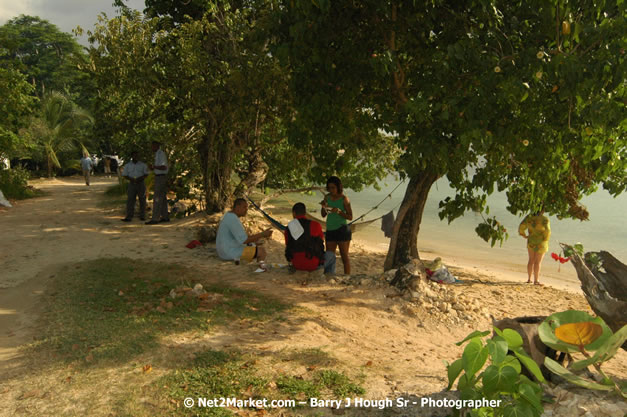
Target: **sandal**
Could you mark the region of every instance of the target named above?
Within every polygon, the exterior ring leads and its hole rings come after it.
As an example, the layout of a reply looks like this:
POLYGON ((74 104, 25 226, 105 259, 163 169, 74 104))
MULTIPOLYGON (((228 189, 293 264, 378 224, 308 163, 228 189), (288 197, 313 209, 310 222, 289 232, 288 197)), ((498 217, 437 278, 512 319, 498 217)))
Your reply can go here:
POLYGON ((540 286, 544 286, 545 285, 539 282, 534 282, 534 285, 540 286))

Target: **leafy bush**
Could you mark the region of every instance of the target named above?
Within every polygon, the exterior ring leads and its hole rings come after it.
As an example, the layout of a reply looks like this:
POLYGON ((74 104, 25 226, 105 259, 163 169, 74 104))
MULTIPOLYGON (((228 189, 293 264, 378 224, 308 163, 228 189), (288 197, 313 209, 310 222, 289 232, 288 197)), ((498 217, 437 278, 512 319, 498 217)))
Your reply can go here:
POLYGON ((523 342, 522 338, 516 331, 509 329, 502 330, 495 328, 496 335, 484 343, 483 338, 488 335, 489 331, 484 332, 474 331, 456 345, 468 342, 461 358, 447 365, 447 370, 449 382, 448 388, 450 390, 459 376, 459 381, 457 387, 460 392, 461 400, 500 400, 498 407, 486 407, 467 409, 455 409, 452 415, 461 416, 529 416, 539 417, 544 411, 541 403, 542 393, 541 386, 521 373, 523 364, 539 382, 544 382, 539 366, 522 349, 523 342), (490 358, 490 364, 480 373, 486 363, 490 358))
POLYGON ((30 173, 26 169, 19 167, 6 170, 0 170, 0 190, 2 191, 6 198, 17 199, 23 199, 33 197, 37 194, 32 187, 28 186, 28 180, 30 177, 30 173))

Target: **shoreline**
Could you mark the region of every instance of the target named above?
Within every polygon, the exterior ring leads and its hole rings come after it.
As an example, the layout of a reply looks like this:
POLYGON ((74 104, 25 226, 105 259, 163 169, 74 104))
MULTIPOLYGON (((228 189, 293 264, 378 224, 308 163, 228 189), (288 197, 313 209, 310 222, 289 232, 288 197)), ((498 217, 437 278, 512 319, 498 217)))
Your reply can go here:
MULTIPOLYGON (((525 283, 527 279, 526 265, 520 265, 513 263, 504 263, 498 264, 483 261, 461 255, 452 256, 444 251, 430 248, 421 250, 419 254, 422 260, 431 260, 437 257, 441 258, 444 265, 450 267, 461 269, 472 275, 479 274, 485 275, 500 281, 504 282, 525 283)), ((575 280, 571 279, 562 271, 565 278, 556 277, 549 273, 545 274, 540 273, 540 282, 547 286, 577 294, 583 295, 580 284, 575 272, 573 271, 575 280)), ((366 251, 381 254, 385 257, 386 251, 366 240, 354 239, 353 242, 366 251)))
MULTIPOLYGON (((424 244, 419 234, 418 239, 419 255, 422 260, 431 260, 439 256, 445 266, 460 269, 471 275, 484 275, 499 281, 523 284, 527 282, 526 260, 494 261, 490 260, 473 253, 464 256, 464 248, 457 242, 434 240, 429 241, 429 245, 424 244)), ((540 276, 540 282, 544 285, 576 294, 583 295, 580 282, 574 269, 569 263, 562 264, 558 273, 558 264, 553 262, 549 251, 543 260, 540 276)), ((378 239, 368 239, 372 234, 365 232, 353 233, 351 249, 358 249, 385 257, 388 245, 383 243, 378 239), (365 238, 359 238, 355 236, 362 236, 365 238)), ((275 207, 274 216, 285 224, 292 219, 275 207)), ((494 252, 493 258, 497 260, 499 248, 492 248, 494 252)), ((383 264, 377 266, 382 273, 383 271, 383 264)), ((353 273, 362 273, 365 271, 353 271, 353 273)), ((338 263, 342 263, 338 254, 338 263)), ((255 214, 261 214, 255 210, 255 214)))

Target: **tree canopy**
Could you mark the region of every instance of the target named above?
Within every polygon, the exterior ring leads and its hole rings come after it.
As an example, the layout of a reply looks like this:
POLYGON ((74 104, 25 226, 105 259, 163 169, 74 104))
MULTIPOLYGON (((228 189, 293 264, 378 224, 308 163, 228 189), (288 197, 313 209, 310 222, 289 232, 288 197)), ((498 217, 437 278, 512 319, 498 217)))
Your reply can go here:
POLYGON ((38 17, 21 15, 0 26, 0 67, 12 67, 23 73, 26 77, 27 81, 33 85, 35 94, 40 98, 48 91, 60 91, 72 93, 83 106, 87 105, 87 96, 88 82, 78 66, 84 63, 85 55, 81 47, 72 35, 59 30, 57 26, 38 17))
MULTIPOLYGON (((346 134, 342 129, 358 120, 355 127, 372 133, 375 129, 390 132, 403 152, 396 167, 411 179, 401 206, 386 263, 386 269, 418 256, 416 239, 428 191, 437 178, 445 175, 456 190, 456 197, 441 203, 441 217, 452 220, 468 210, 487 211, 486 196, 496 189, 507 191, 510 212, 517 214, 544 208, 551 214, 586 219, 587 211, 579 203, 581 196, 595 191, 600 184, 616 195, 626 188, 625 172, 624 61, 625 17, 622 2, 516 1, 440 1, 426 3, 368 0, 349 2, 284 1, 276 20, 280 38, 274 51, 291 73, 298 115, 293 132, 312 132, 308 139, 320 143, 316 133, 324 132, 325 147, 343 146, 346 134)), ((497 219, 490 218, 477 228, 478 233, 493 244, 507 235, 497 219)))
POLYGON ((313 143, 287 141, 285 121, 294 116, 286 74, 268 48, 271 36, 267 8, 253 7, 234 9, 227 3, 211 3, 202 19, 190 19, 175 26, 169 25, 166 18, 149 18, 130 12, 110 20, 102 18, 90 37, 91 70, 99 85, 98 110, 104 123, 115 128, 111 135, 122 146, 137 146, 154 138, 160 138, 173 153, 175 164, 191 178, 199 181, 197 185, 203 192, 208 211, 221 211, 227 206, 234 193, 245 193, 265 179, 270 169, 274 170, 272 185, 292 187, 309 183, 315 178, 319 184, 322 172, 352 172, 353 186, 358 187, 373 182, 384 175, 390 159, 380 157, 390 141, 381 141, 378 134, 370 138, 370 147, 364 142, 347 142, 341 153, 336 149, 317 150, 313 143), (232 175, 239 173, 239 181, 231 185, 232 175), (264 158, 272 162, 271 169, 264 158))

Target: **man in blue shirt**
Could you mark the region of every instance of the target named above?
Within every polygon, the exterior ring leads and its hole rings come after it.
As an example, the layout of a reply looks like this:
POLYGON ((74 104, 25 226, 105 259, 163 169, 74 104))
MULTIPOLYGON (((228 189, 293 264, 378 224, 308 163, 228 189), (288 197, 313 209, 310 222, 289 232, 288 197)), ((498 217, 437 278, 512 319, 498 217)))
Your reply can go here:
POLYGON ((263 238, 269 238, 272 234, 272 230, 268 229, 260 233, 254 235, 248 236, 241 223, 240 218, 246 216, 248 209, 248 203, 242 198, 237 198, 234 203, 232 210, 226 213, 221 220, 217 231, 216 244, 217 253, 221 259, 238 261, 240 259, 250 262, 256 258, 262 270, 266 270, 265 260, 267 254, 265 248, 262 246, 249 245, 263 238))
POLYGON ((90 187, 90 173, 93 167, 93 163, 92 159, 88 156, 84 155, 82 159, 80 161, 82 170, 85 180, 85 184, 90 187))

